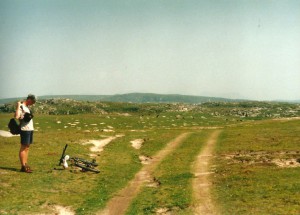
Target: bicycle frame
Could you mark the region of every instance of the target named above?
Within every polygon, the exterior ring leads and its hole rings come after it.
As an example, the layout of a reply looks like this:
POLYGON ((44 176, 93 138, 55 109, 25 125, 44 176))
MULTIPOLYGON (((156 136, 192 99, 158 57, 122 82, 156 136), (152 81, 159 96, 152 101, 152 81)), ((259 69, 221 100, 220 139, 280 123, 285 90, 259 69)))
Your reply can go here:
POLYGON ((67 155, 65 153, 68 146, 68 144, 66 144, 63 150, 63 152, 59 161, 59 167, 62 163, 64 164, 64 168, 68 168, 68 165, 67 160, 70 160, 72 163, 74 165, 81 168, 83 172, 84 171, 91 171, 97 173, 101 172, 100 171, 94 168, 98 166, 95 159, 94 158, 91 162, 81 158, 75 157, 70 157, 67 155))

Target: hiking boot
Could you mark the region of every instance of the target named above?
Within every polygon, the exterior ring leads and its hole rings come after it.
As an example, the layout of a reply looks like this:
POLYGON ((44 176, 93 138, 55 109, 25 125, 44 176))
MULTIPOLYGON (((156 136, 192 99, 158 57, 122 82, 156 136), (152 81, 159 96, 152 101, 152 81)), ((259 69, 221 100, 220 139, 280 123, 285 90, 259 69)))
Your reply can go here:
POLYGON ((32 171, 29 166, 22 166, 21 170, 19 171, 27 173, 32 173, 32 171))
POLYGON ((31 171, 33 171, 29 165, 27 164, 25 164, 25 167, 31 171))

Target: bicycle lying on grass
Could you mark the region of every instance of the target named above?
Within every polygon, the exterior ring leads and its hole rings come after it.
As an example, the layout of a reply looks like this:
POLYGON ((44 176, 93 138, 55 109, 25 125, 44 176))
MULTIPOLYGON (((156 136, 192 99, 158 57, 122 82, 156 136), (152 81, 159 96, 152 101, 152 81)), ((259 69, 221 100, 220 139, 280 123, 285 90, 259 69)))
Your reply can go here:
POLYGON ((59 165, 60 167, 63 163, 63 166, 65 169, 68 168, 68 164, 67 162, 68 160, 71 161, 72 165, 74 165, 82 169, 83 173, 85 171, 89 171, 97 173, 99 173, 101 172, 97 169, 94 168, 98 166, 94 158, 92 161, 88 161, 84 159, 76 157, 70 157, 70 156, 65 154, 66 150, 68 146, 68 144, 66 144, 63 150, 63 152, 59 161, 59 165))

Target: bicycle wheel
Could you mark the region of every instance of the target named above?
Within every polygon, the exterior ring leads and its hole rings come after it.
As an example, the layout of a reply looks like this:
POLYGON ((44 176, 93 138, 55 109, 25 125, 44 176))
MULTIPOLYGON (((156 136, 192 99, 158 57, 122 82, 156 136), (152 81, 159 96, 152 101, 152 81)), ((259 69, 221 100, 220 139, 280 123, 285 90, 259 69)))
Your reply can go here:
POLYGON ((88 167, 82 164, 76 163, 75 162, 75 166, 82 168, 82 170, 91 171, 91 172, 100 173, 100 171, 91 167, 88 167))

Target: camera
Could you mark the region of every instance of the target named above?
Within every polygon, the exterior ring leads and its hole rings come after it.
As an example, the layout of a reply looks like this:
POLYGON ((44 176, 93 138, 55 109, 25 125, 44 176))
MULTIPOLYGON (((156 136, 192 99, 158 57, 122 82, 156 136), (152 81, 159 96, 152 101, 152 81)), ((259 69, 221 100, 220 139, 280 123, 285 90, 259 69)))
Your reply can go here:
POLYGON ((28 113, 26 112, 24 115, 24 119, 23 117, 24 122, 28 123, 34 116, 32 115, 34 114, 28 113))

